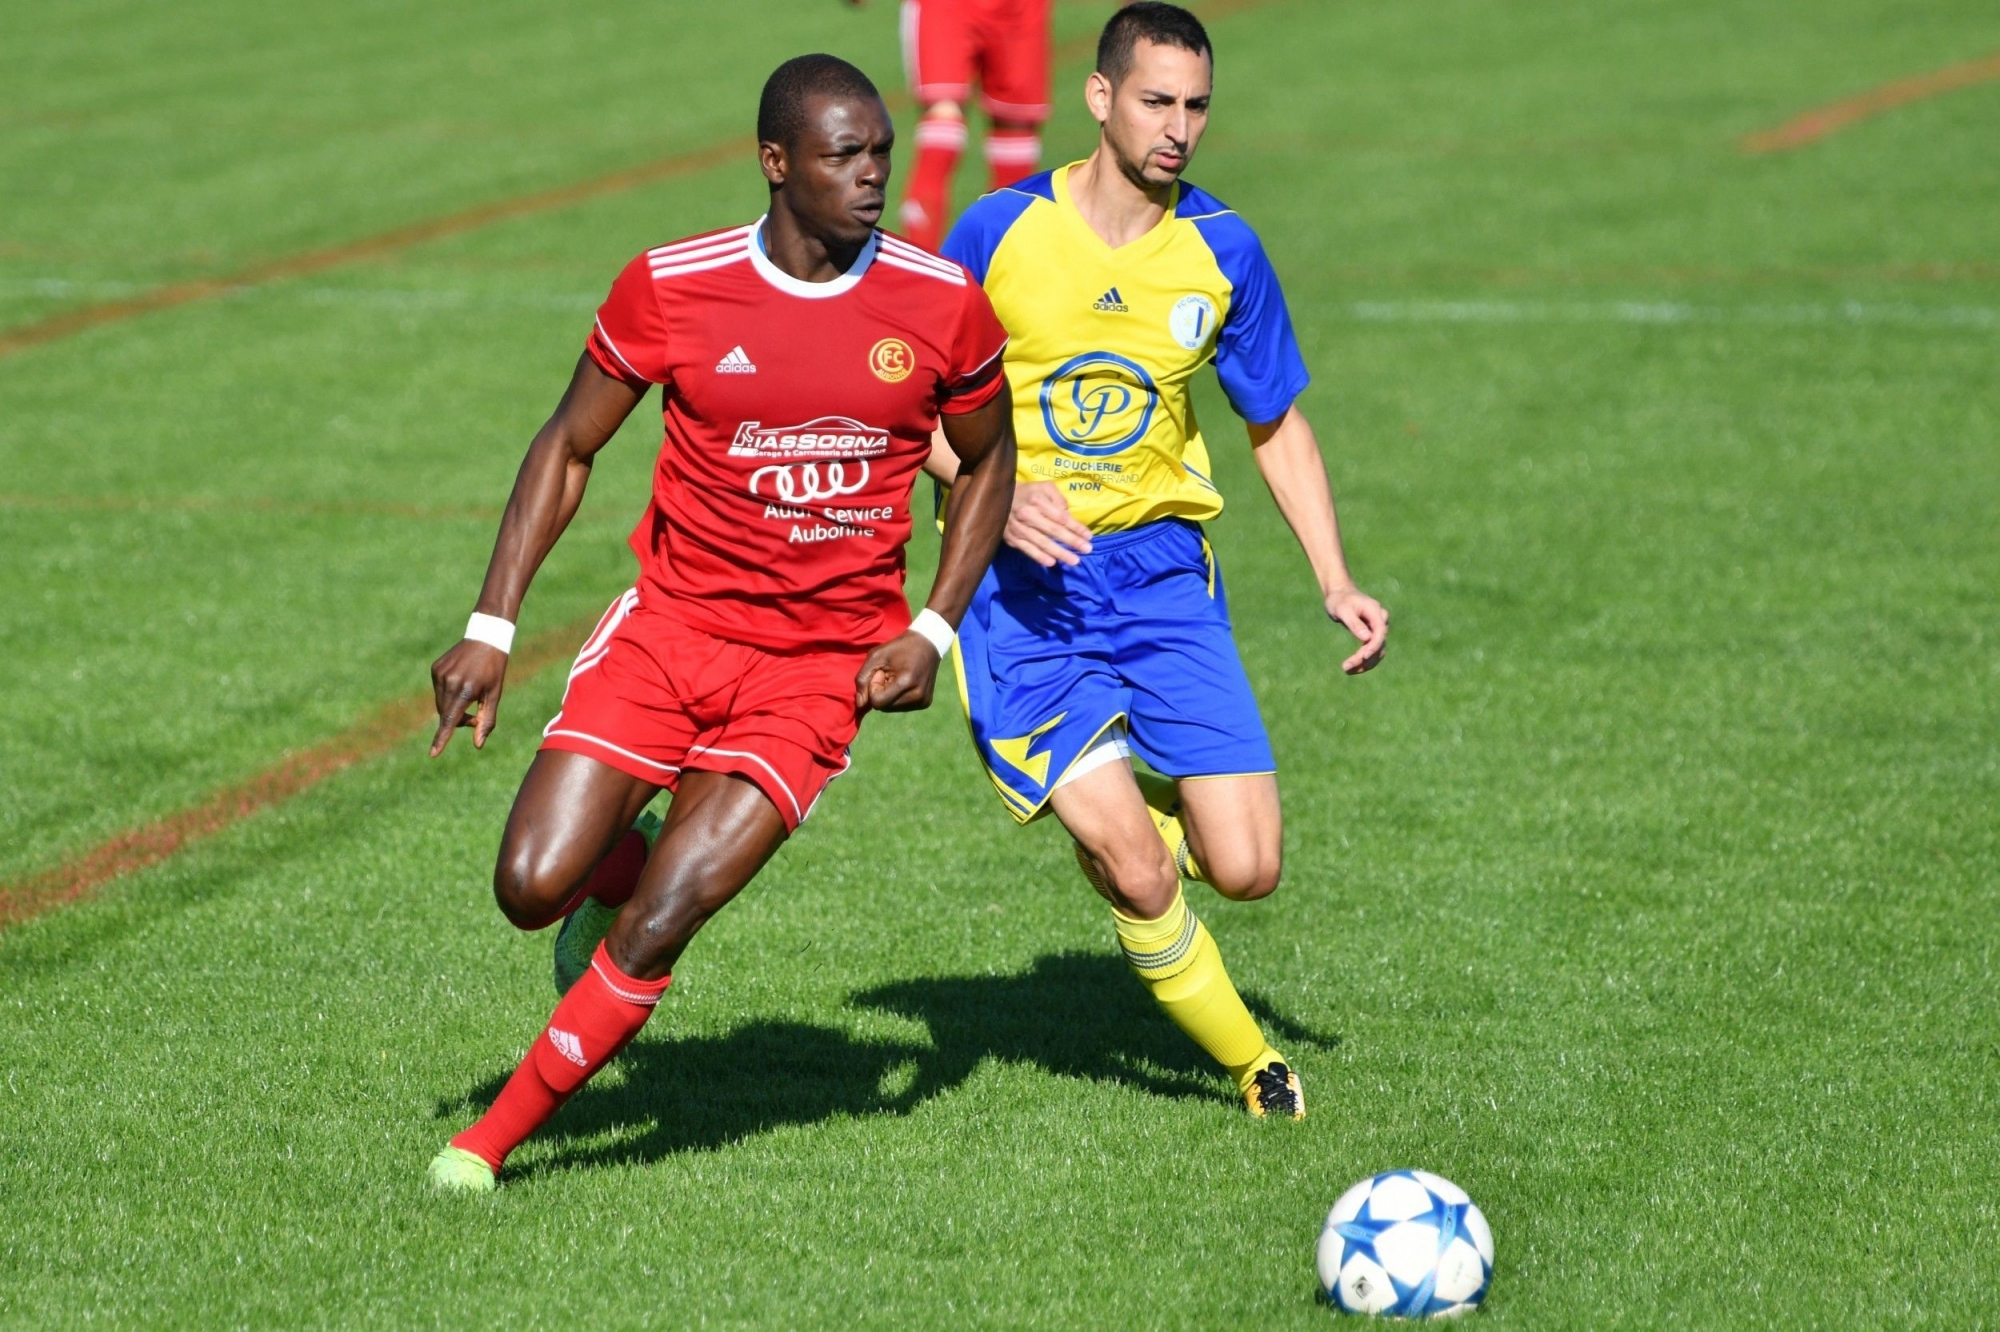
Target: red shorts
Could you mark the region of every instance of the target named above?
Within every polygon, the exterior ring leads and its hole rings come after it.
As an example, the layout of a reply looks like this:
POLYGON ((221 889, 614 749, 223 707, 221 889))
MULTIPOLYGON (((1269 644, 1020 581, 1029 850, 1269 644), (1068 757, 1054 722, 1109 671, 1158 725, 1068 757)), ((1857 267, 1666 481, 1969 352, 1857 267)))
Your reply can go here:
POLYGON ((806 818, 827 783, 849 767, 848 747, 859 729, 853 684, 867 651, 779 653, 710 636, 685 624, 669 611, 644 605, 635 587, 613 603, 575 660, 560 710, 545 729, 542 749, 580 753, 647 782, 673 790, 683 769, 735 774, 759 787, 793 831, 806 818))
POLYGON ((918 102, 967 102, 975 76, 980 84, 983 107, 990 117, 1039 126, 1050 114, 1050 0, 904 0, 901 15, 903 49, 908 76, 918 102))

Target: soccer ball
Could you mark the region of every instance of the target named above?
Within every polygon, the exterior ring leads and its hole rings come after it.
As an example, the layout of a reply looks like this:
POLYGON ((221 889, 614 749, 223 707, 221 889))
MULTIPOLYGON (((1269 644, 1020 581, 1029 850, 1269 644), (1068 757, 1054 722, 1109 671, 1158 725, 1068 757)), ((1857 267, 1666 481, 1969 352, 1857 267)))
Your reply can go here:
POLYGON ((1494 1246, 1486 1219, 1462 1189, 1437 1175, 1413 1169, 1382 1173, 1353 1186, 1333 1206, 1318 1244, 1316 1268, 1328 1300, 1344 1311, 1415 1319, 1461 1314, 1477 1307, 1486 1294, 1493 1268, 1494 1246))

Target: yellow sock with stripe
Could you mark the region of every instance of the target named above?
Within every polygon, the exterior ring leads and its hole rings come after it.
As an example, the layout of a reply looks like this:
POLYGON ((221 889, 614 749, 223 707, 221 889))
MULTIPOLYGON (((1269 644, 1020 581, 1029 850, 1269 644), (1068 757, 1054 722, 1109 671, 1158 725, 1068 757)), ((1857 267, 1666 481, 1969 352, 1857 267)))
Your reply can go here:
POLYGON ((1157 831, 1166 845, 1182 879, 1200 882, 1206 881, 1194 857, 1181 820, 1182 804, 1176 782, 1169 778, 1135 769, 1134 775, 1157 831))
POLYGON ((1236 1079, 1240 1089, 1248 1090, 1255 1071, 1284 1057, 1270 1047, 1227 974, 1215 942, 1178 892, 1165 915, 1154 921, 1135 920, 1113 909, 1114 925, 1128 962, 1171 1019, 1236 1079))

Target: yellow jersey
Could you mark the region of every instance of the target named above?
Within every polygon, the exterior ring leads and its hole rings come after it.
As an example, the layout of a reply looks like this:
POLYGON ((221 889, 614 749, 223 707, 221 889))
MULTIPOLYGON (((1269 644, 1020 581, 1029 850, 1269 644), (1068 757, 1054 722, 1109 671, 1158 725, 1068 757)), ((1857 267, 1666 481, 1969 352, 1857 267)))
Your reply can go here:
POLYGON ((1021 481, 1055 481, 1063 486, 1072 512, 1095 532, 1108 534, 1171 516, 1200 522, 1219 515, 1224 501, 1211 479, 1208 450, 1195 417, 1189 384, 1210 359, 1236 414, 1258 425, 1281 419, 1309 381, 1276 276, 1256 235, 1231 209, 1183 181, 1174 208, 1147 235, 1113 250, 1088 226, 1068 192, 1071 164, 984 196, 963 214, 942 250, 980 281, 1011 338, 1003 359, 1013 395, 1021 481))

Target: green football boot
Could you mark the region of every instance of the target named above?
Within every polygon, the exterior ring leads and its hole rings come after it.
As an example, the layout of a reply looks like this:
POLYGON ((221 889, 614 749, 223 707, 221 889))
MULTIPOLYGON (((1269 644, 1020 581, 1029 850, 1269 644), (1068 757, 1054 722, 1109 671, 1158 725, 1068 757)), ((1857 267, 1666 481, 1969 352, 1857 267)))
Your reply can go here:
MULTIPOLYGON (((587 970, 594 952, 617 918, 620 908, 607 906, 587 896, 582 903, 564 918, 554 943, 553 972, 554 983, 559 995, 565 994, 587 970)), ((649 854, 662 828, 662 820, 649 810, 642 813, 632 826, 645 840, 649 854)))
POLYGON ((430 1185, 438 1191, 459 1194, 491 1193, 497 1189, 497 1176, 488 1164, 475 1153, 447 1144, 430 1162, 427 1173, 430 1185))

